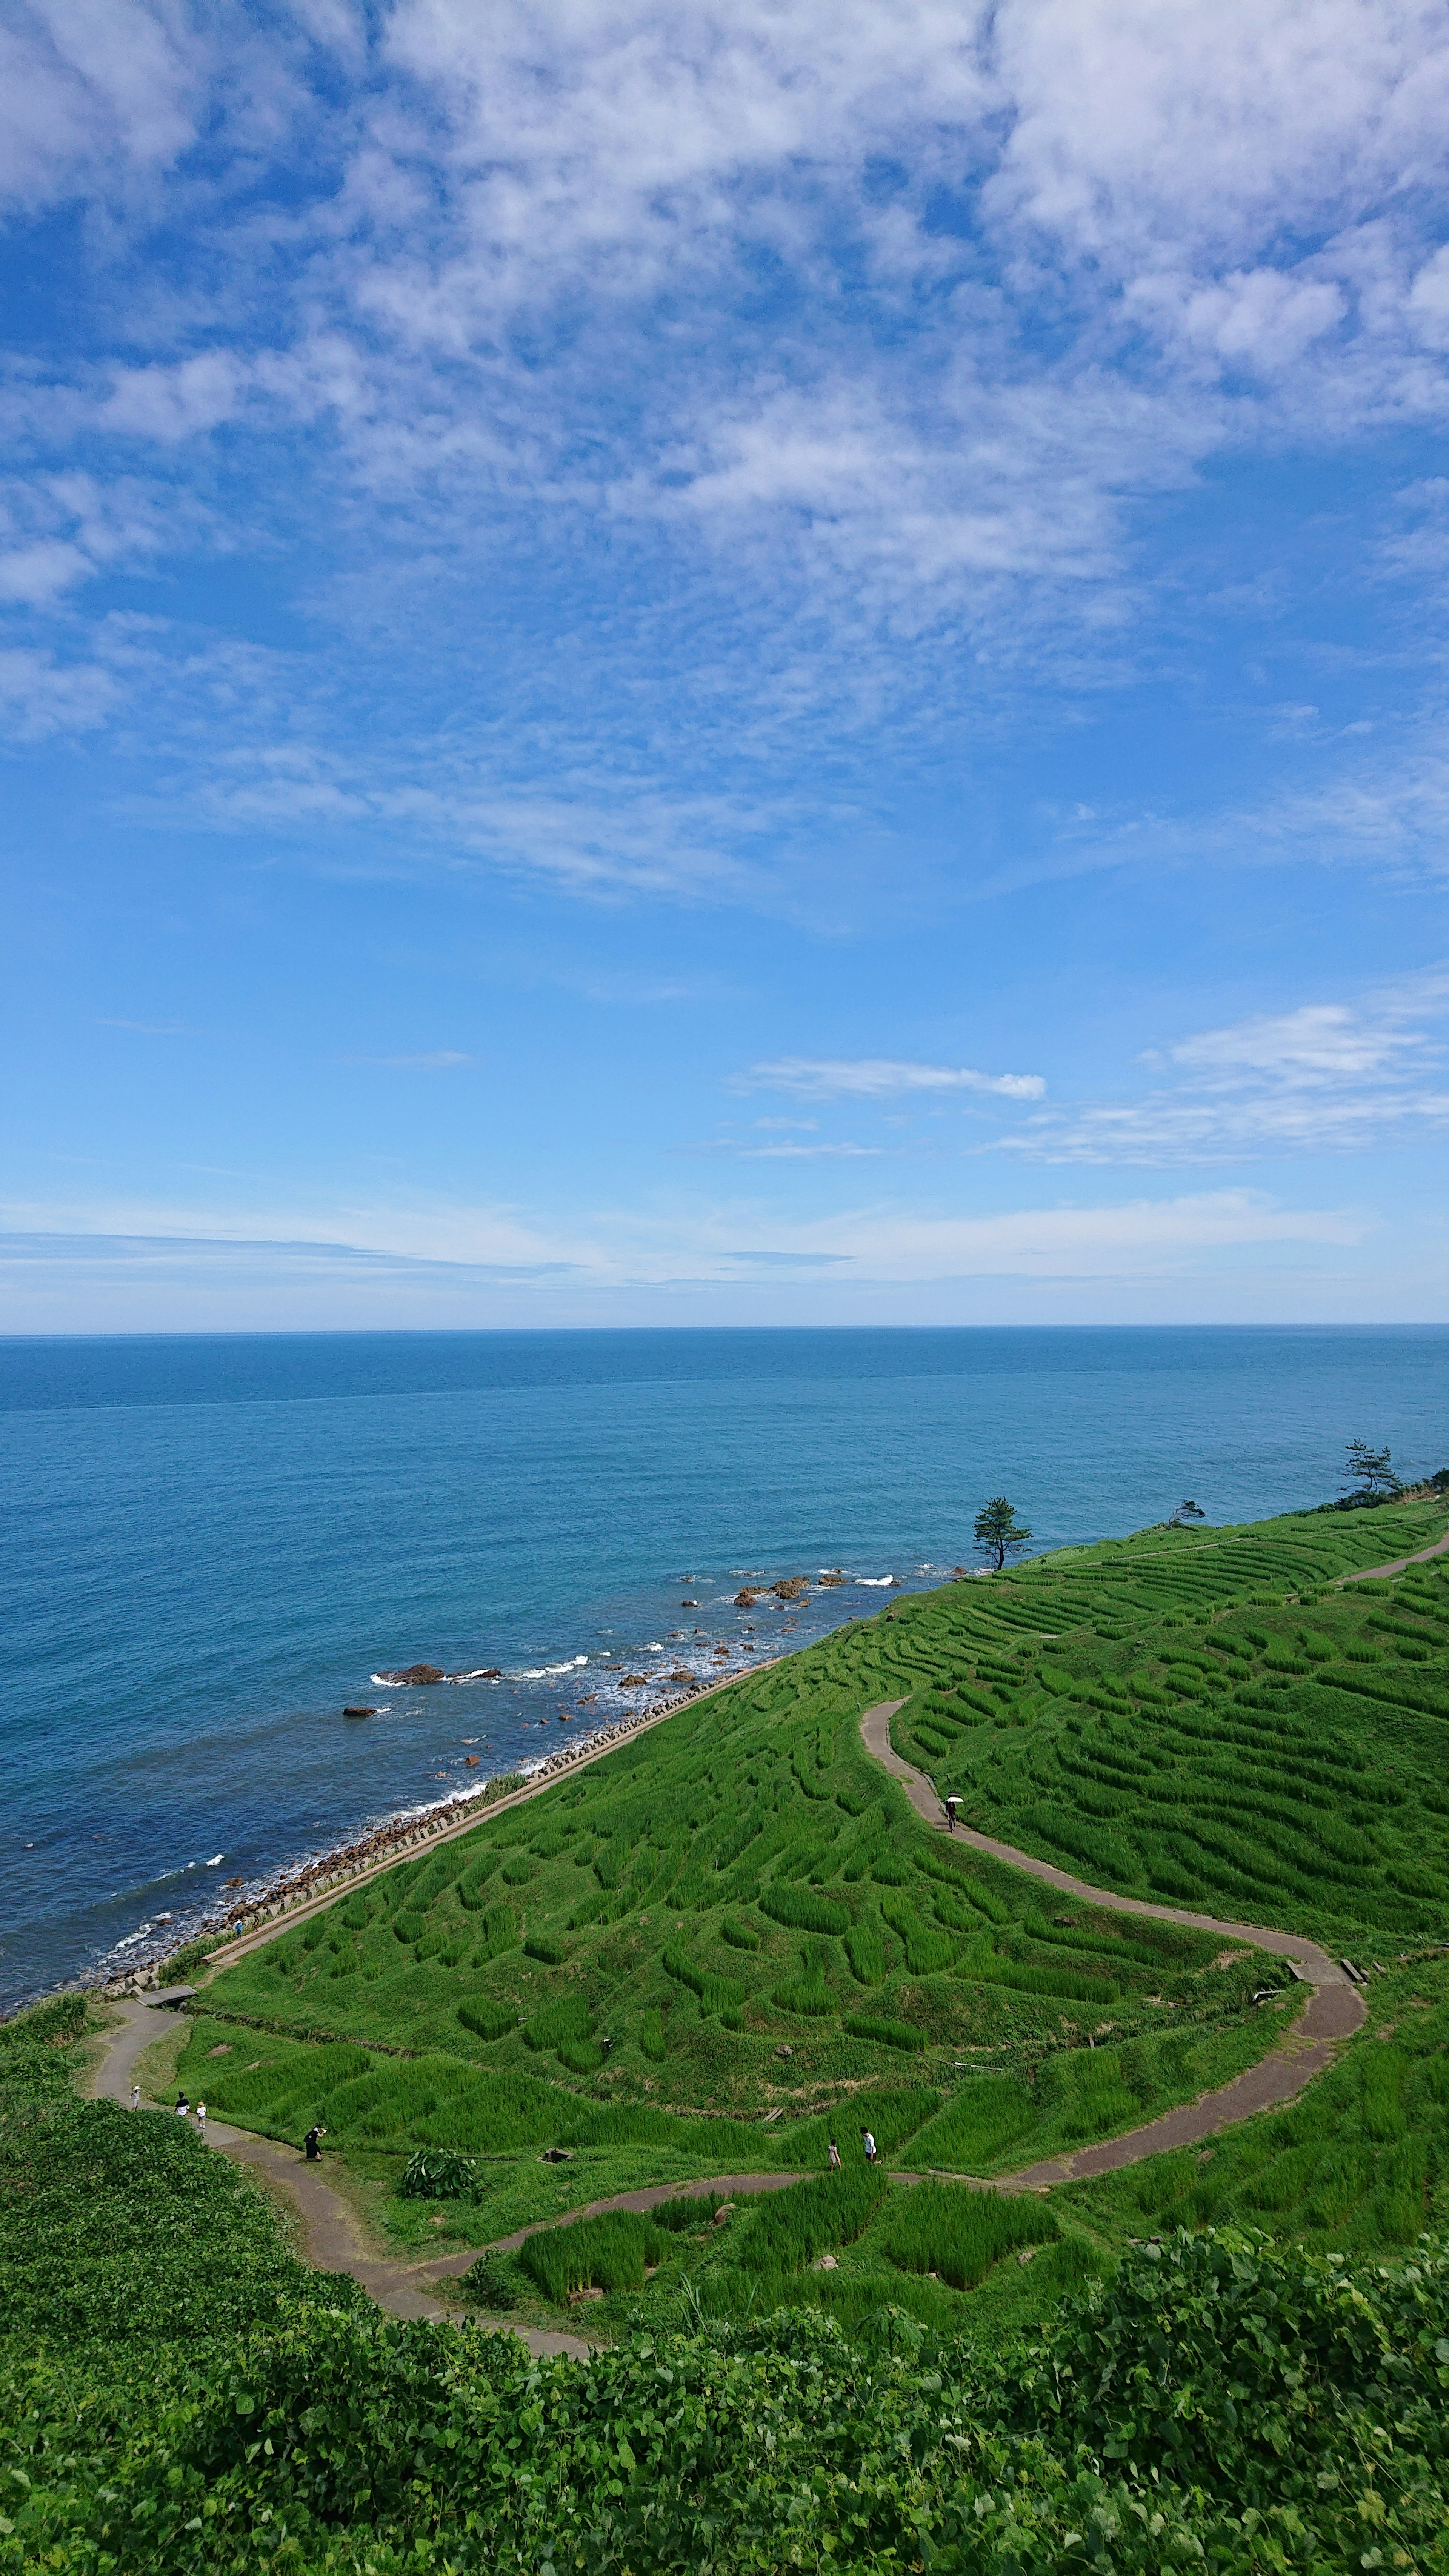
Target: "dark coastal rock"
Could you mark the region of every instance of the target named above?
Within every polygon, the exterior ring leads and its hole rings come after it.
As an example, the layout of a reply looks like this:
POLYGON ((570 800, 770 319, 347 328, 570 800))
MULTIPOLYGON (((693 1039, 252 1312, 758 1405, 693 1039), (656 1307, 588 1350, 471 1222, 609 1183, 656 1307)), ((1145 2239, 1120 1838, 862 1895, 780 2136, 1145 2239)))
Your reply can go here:
POLYGON ((785 1578, 768 1588, 781 1601, 787 1603, 797 1602, 807 1597, 809 1587, 806 1578, 785 1578))
POLYGON ((501 1668, 486 1668, 479 1673, 477 1677, 491 1680, 503 1678, 501 1668))
POLYGON ((343 1708, 344 1717, 350 1719, 358 1719, 367 1718, 378 1713, 375 1707, 360 1705, 348 1705, 343 1708))
POLYGON ((687 1609, 699 1606, 697 1600, 685 1599, 681 1601, 680 1606, 687 1609))
POLYGON ((734 1598, 734 1605, 743 1609, 752 1608, 762 1596, 762 1588, 758 1587, 753 1588, 746 1586, 734 1598))
POLYGON ((381 1677, 390 1683, 406 1685, 429 1685, 442 1683, 446 1678, 443 1669, 422 1662, 409 1667, 388 1672, 381 1677))

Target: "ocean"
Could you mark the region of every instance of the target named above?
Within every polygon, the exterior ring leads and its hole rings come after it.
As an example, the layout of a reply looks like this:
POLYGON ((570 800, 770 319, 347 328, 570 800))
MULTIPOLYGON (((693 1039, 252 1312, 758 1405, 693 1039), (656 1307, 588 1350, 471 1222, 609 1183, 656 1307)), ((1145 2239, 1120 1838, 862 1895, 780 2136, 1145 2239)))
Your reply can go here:
POLYGON ((1407 1471, 1449 1462, 1448 1329, 805 1329, 214 1336, 0 1341, 0 1438, 4 1452, 0 2009, 76 1977, 111 1972, 203 1917, 229 1881, 247 1890, 373 1825, 529 1764, 650 1695, 663 1671, 728 1671, 880 1608, 886 1577, 919 1588, 971 1560, 971 1522, 982 1499, 1006 1492, 1043 1549, 1128 1533, 1192 1496, 1214 1522, 1251 1519, 1333 1496, 1348 1438, 1387 1442, 1407 1471), (476 1677, 439 1686, 391 1687, 375 1677, 421 1661, 476 1677), (807 1597, 735 1608, 742 1584, 806 1576, 807 1597))

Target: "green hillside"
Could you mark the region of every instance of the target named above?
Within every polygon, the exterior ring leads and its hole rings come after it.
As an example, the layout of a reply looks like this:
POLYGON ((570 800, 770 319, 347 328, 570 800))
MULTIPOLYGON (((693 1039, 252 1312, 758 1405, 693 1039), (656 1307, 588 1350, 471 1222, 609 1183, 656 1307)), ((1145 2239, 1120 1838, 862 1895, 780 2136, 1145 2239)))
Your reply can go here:
MULTIPOLYGON (((1264 2053, 1295 2008, 1282 1962, 1218 1938, 1073 1902, 926 1826, 860 1743, 861 1709, 900 1697, 895 1741, 991 1834, 1109 1886, 1388 1955, 1449 1933, 1448 1562, 1414 1569, 1393 1586, 1331 1590, 1334 1576, 1437 1538, 1443 1506, 1414 1502, 1374 1512, 1298 1516, 1230 1532, 1154 1532, 914 1597, 694 1706, 545 1793, 375 1881, 217 1976, 197 2004, 184 2076, 224 2117, 291 2138, 320 2118, 383 2223, 404 2241, 481 2246, 529 2221, 650 2182, 822 2166, 830 2133, 851 2159, 866 2121, 894 2166, 990 2176, 1131 2127, 1226 2080, 1264 2053), (418 2149, 464 2157, 443 2194, 399 2190, 418 2149)), ((757 2306, 761 2288, 850 2310, 878 2302, 884 2266, 918 2313, 938 2321, 962 2304, 949 2263, 903 2256, 885 2208, 866 2212, 834 2276, 744 2254, 764 2215, 752 2215, 729 2258, 700 2238, 697 2285, 717 2307, 757 2306)), ((1089 2226, 1064 2243, 1044 2225, 1028 2303, 1040 2307, 1102 2255, 1089 2226)), ((675 2280, 684 2240, 621 2260, 603 2325, 650 2273, 675 2280)), ((1422 2224, 1437 2148, 1393 2231, 1377 2180, 1373 2242, 1422 2224)), ((568 2291, 523 2267, 511 2287, 539 2315, 568 2291)))

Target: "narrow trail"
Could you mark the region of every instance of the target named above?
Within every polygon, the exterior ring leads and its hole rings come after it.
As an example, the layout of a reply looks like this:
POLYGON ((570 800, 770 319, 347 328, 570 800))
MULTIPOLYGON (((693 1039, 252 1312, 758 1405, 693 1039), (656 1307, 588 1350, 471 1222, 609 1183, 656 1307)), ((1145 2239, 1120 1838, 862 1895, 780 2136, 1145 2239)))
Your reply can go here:
POLYGON ((1443 1538, 1422 1550, 1378 1566, 1358 1570, 1337 1578, 1335 1588, 1340 1589, 1346 1584, 1390 1577, 1404 1572, 1410 1565, 1424 1562, 1449 1552, 1449 1531, 1443 1538))
POLYGON ((1108 1911, 1155 1919, 1211 1933, 1231 1943, 1255 1947, 1287 1960, 1295 1976, 1313 1990, 1290 2031, 1263 2059, 1228 2084, 1116 2138, 1032 2166, 980 2186, 1007 2192, 1033 2191, 1119 2169, 1169 2149, 1197 2143, 1255 2113, 1290 2100, 1333 2061, 1338 2045, 1363 2025, 1367 2011, 1361 1993, 1321 1947, 1304 1936, 1129 1897, 1091 1885, 1031 1855, 964 1826, 952 1828, 932 1783, 893 1750, 889 1721, 904 1701, 879 1703, 862 1714, 861 1732, 867 1751, 904 1786, 916 1812, 933 1827, 1075 1899, 1108 1911))
MULTIPOLYGON (((676 2197, 745 2197, 780 2189, 802 2178, 795 2171, 716 2176, 703 2180, 646 2187, 599 2200, 519 2230, 485 2247, 472 2247, 459 2254, 416 2261, 369 2251, 360 2238, 351 2209, 327 2177, 325 2162, 310 2163, 297 2149, 208 2117, 207 2142, 286 2194, 302 2222, 304 2259, 316 2269, 350 2274, 388 2314, 404 2319, 457 2317, 428 2291, 428 2283, 464 2275, 481 2251, 514 2252, 538 2230, 617 2210, 646 2212, 676 2197)), ((129 2105, 137 2062, 145 2050, 174 2026, 169 2015, 196 1990, 182 1986, 122 2003, 123 2020, 112 2034, 88 2085, 92 2097, 129 2105)), ((577 2336, 480 2317, 493 2331, 512 2331, 535 2355, 587 2357, 593 2347, 577 2336)), ((148 2109, 147 2116, 168 2116, 163 2109, 148 2109)))
MULTIPOLYGON (((317 2269, 350 2274, 388 2314, 402 2319, 443 2318, 456 2314, 428 2293, 429 2279, 466 2272, 475 2253, 423 2264, 369 2251, 361 2242, 351 2210, 327 2178, 323 2163, 309 2164, 299 2151, 209 2118, 206 2124, 207 2142, 285 2194, 301 2219, 304 2259, 317 2269)), ((184 1987, 129 2001, 118 2007, 124 2014, 91 2078, 92 2096, 129 2104, 136 2063, 145 2049, 167 2032, 167 2009, 185 2000, 192 1990, 184 1987)), ((500 2331, 514 2331, 534 2355, 587 2357, 591 2346, 576 2336, 483 2320, 500 2331)), ((146 2116, 168 2116, 152 2110, 146 2116)))

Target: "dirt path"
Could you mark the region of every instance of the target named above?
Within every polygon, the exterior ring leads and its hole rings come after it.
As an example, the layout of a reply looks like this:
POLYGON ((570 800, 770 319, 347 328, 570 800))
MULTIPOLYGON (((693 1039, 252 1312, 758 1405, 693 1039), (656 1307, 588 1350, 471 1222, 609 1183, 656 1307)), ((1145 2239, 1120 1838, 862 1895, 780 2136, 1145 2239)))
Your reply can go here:
MULTIPOLYGON (((1033 2166, 984 2186, 1010 2192, 1045 2189, 1054 2183, 1114 2171, 1158 2153, 1200 2141, 1257 2112, 1292 2099, 1332 2062, 1339 2043, 1361 2027, 1367 2015, 1363 1998, 1340 1964, 1303 1935, 1230 1921, 1097 1888, 1033 1856, 960 1825, 954 1833, 973 1848, 1017 1868, 1058 1891, 1100 1909, 1159 1920, 1212 1933, 1229 1942, 1258 1948, 1288 1961, 1296 1977, 1312 1989, 1303 2011, 1278 2045, 1232 2082, 1121 2136, 1033 2166)), ((890 1740, 890 1720, 904 1701, 880 1702, 862 1715, 861 1731, 867 1750, 904 1786, 917 1813, 937 1831, 952 1831, 931 1781, 896 1754, 890 1740)))
MULTIPOLYGON (((350 2208, 328 2179, 325 2163, 309 2164, 300 2151, 208 2118, 207 2142, 286 2195, 301 2220, 304 2257, 314 2268, 350 2274, 386 2312, 401 2319, 444 2318, 454 2313, 428 2292, 429 2280, 466 2272, 475 2254, 420 2263, 370 2251, 362 2242, 350 2208)), ((93 2096, 129 2104, 138 2058, 169 2026, 166 2003, 182 2001, 191 1990, 179 1987, 157 1996, 130 1999, 120 2007, 124 2016, 93 2073, 89 2088, 93 2096)), ((505 2320, 481 2320, 499 2331, 514 2331, 534 2354, 587 2357, 591 2347, 576 2336, 508 2325, 505 2320)))

